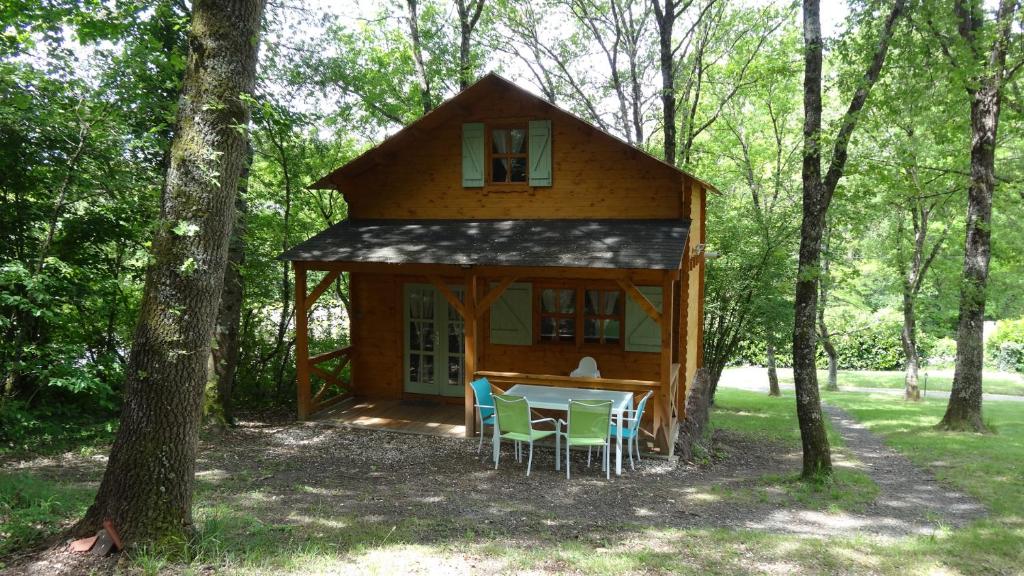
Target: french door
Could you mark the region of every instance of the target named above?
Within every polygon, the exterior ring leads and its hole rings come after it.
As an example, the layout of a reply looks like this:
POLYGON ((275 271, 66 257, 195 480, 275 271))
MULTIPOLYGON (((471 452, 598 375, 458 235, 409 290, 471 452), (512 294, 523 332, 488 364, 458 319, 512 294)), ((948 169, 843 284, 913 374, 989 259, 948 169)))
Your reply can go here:
MULTIPOLYGON (((403 300, 404 338, 404 390, 409 393, 450 396, 464 396, 464 349, 463 320, 456 310, 452 308, 445 297, 433 285, 409 283, 404 286, 403 300)), ((464 299, 464 288, 460 286, 448 286, 460 300, 464 299)))

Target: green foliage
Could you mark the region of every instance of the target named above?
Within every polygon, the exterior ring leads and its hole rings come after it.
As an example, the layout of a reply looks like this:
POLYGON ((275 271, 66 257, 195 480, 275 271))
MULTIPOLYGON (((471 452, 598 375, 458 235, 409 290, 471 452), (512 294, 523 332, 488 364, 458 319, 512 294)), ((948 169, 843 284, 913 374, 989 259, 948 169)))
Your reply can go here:
POLYGON ((1024 318, 1016 320, 1008 320, 999 322, 996 330, 990 337, 986 343, 986 351, 990 360, 998 369, 1003 370, 1024 373, 1024 318))

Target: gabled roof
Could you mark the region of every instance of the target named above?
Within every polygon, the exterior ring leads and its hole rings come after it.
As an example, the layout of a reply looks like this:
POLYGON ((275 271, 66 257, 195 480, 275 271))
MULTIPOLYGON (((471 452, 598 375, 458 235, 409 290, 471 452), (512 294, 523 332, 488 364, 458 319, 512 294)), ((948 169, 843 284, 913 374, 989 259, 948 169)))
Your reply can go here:
POLYGON ((440 105, 356 158, 313 183, 311 189, 332 189, 338 187, 340 177, 356 175, 372 167, 386 163, 408 143, 419 135, 467 112, 473 104, 495 91, 510 91, 519 96, 532 100, 557 114, 583 125, 603 137, 611 139, 622 146, 634 150, 646 160, 662 169, 669 170, 696 181, 709 190, 718 191, 713 185, 654 156, 641 149, 631 145, 585 120, 528 91, 495 73, 491 72, 440 105))
POLYGON ((679 268, 686 248, 690 222, 686 220, 569 220, 565 219, 521 220, 344 220, 283 253, 278 259, 289 261, 343 262, 397 264, 422 264, 496 266, 674 270, 679 268))

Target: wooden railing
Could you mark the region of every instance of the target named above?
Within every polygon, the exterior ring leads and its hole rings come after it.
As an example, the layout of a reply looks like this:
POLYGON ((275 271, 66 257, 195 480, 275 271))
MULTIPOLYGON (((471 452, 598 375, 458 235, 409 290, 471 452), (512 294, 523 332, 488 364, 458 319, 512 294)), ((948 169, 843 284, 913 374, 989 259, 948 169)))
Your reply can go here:
POLYGON ((341 376, 346 366, 350 365, 352 346, 309 357, 308 362, 310 374, 316 376, 324 382, 312 398, 309 413, 315 413, 353 396, 354 392, 350 383, 343 380, 341 376), (337 360, 333 368, 329 368, 325 365, 337 360), (338 393, 332 396, 327 396, 332 390, 338 393))

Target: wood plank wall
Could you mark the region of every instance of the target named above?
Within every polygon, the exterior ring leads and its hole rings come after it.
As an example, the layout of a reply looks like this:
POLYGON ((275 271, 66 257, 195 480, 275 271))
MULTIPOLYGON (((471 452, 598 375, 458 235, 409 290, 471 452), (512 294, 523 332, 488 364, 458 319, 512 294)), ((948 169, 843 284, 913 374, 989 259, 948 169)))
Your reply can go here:
POLYGON ((533 100, 510 93, 506 96, 490 98, 471 107, 459 118, 415 135, 414 140, 385 162, 341 182, 349 207, 350 216, 356 218, 445 218, 449 219, 556 218, 682 218, 678 194, 682 175, 616 140, 600 133, 573 118, 552 112, 550 108, 533 100), (553 186, 531 189, 523 184, 516 193, 461 187, 461 122, 527 121, 546 118, 552 119, 553 186))

